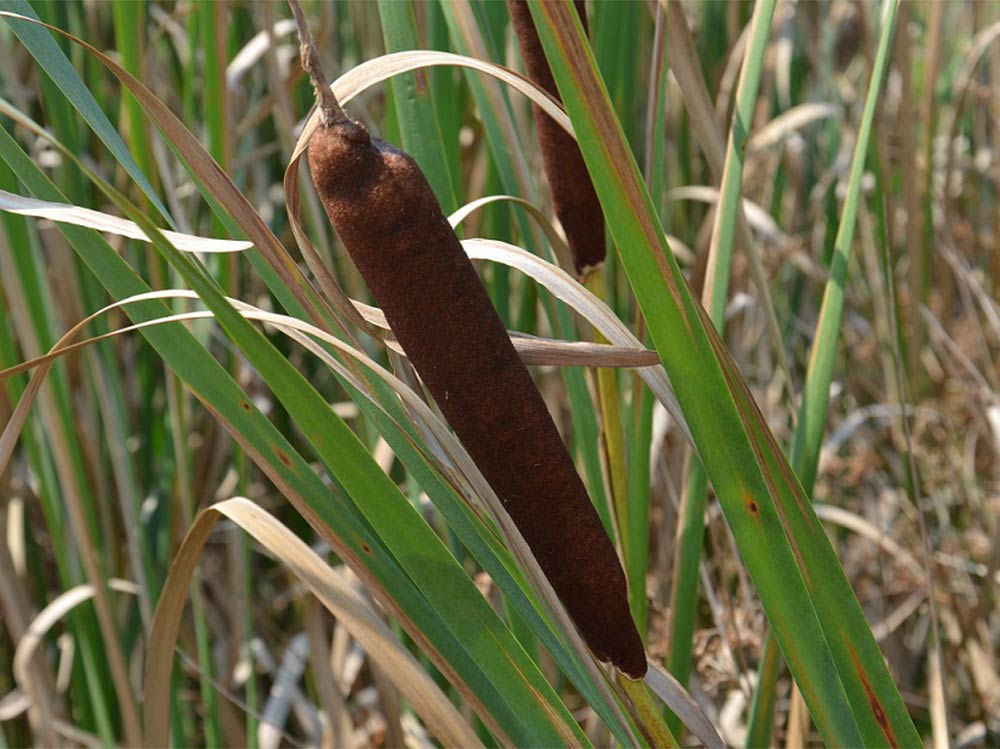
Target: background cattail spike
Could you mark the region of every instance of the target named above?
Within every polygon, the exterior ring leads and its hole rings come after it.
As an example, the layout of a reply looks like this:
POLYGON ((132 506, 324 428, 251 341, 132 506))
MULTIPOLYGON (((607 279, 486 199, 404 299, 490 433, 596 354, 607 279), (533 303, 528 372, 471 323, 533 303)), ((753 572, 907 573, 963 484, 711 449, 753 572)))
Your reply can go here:
MULTIPOLYGON (((602 209, 578 144, 560 125, 534 103, 532 107, 546 176, 551 192, 554 211, 564 229, 577 273, 584 275, 590 269, 602 263, 606 255, 605 227, 602 209)), ((525 71, 529 78, 561 102, 556 84, 525 0, 508 0, 507 5, 525 64, 525 71)), ((575 5, 585 31, 587 26, 584 4, 578 0, 575 5)))

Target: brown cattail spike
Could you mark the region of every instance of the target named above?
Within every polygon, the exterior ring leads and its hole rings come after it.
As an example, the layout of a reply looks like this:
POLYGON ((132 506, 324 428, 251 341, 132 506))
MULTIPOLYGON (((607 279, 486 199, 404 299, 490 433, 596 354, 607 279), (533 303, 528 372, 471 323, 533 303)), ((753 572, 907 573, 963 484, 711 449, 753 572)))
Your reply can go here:
MULTIPOLYGON (((537 105, 532 105, 543 161, 543 166, 551 191, 554 210, 566 234, 577 272, 581 274, 605 260, 606 248, 603 213, 580 150, 575 140, 537 105)), ((529 78, 558 100, 559 94, 529 10, 525 0, 506 0, 529 78)), ((587 27, 586 12, 582 0, 576 0, 575 4, 585 31, 587 27)))
POLYGON ((304 18, 295 0, 290 0, 301 33, 303 62, 320 98, 321 124, 309 140, 308 157, 314 184, 334 227, 384 313, 400 344, 454 431, 508 511, 589 646, 600 659, 612 662, 625 674, 638 680, 647 671, 644 649, 629 610, 625 578, 618 558, 532 378, 519 358, 495 309, 419 167, 406 153, 370 135, 364 126, 347 118, 326 84, 304 18))
POLYGON ((318 128, 309 143, 308 158, 315 186, 335 228, 409 358, 448 421, 512 517, 589 646, 600 659, 611 661, 628 676, 641 679, 646 669, 644 649, 630 615, 624 575, 615 552, 533 380, 521 362, 495 309, 418 165, 402 151, 371 136, 359 122, 342 121, 318 128))

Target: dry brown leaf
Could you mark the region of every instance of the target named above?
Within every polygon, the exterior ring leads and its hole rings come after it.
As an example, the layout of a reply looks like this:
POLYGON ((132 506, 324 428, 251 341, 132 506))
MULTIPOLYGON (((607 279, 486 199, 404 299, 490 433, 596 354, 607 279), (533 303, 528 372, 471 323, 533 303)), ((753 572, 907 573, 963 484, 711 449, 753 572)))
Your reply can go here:
MULTIPOLYGON (((22 196, 0 189, 0 209, 7 212, 81 226, 146 242, 152 241, 134 222, 102 212, 72 205, 41 200, 22 196)), ((242 252, 252 247, 251 243, 244 241, 207 238, 160 229, 160 233, 178 250, 186 252, 197 252, 209 254, 242 252)))
POLYGON ((144 685, 145 701, 143 709, 145 740, 147 746, 166 746, 169 741, 169 692, 174 650, 188 589, 204 545, 219 518, 225 516, 241 527, 293 572, 364 647, 370 659, 380 665, 428 727, 447 746, 478 746, 480 741, 446 696, 366 602, 305 543, 267 512, 249 500, 238 497, 215 504, 198 514, 176 554, 162 591, 150 634, 144 685))

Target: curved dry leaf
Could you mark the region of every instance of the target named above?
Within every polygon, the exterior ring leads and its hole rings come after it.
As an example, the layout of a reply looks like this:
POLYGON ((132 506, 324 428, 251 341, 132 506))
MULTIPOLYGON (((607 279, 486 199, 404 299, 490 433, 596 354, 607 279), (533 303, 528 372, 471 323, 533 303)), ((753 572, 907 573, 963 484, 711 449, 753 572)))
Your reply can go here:
MULTIPOLYGON (((571 341, 531 335, 515 331, 507 331, 512 343, 524 364, 539 366, 574 366, 624 368, 655 366, 660 362, 658 354, 651 350, 580 341, 571 341)), ((384 331, 391 331, 383 311, 379 308, 352 300, 355 306, 368 322, 384 331)), ((405 351, 392 334, 383 337, 383 342, 396 353, 406 357, 405 351)), ((0 371, 0 380, 5 376, 0 371)))
MULTIPOLYGON (((506 195, 491 195, 474 200, 461 207, 451 214, 448 219, 453 228, 458 226, 474 212, 490 204, 498 202, 510 202, 523 207, 543 232, 551 245, 561 268, 572 268, 573 264, 566 241, 554 222, 531 202, 518 197, 506 195)), ((670 248, 678 258, 686 263, 692 263, 696 256, 688 246, 675 236, 666 234, 670 248)))
MULTIPOLYGON (((92 585, 83 584, 63 592, 38 613, 16 645, 12 665, 15 680, 29 700, 27 708, 33 731, 43 744, 54 746, 59 744, 54 735, 54 718, 49 711, 44 696, 37 687, 31 673, 30 664, 48 632, 76 607, 94 597, 97 593, 92 585)), ((133 594, 137 592, 136 585, 128 581, 113 579, 109 581, 109 588, 133 594)))
POLYGON ((856 514, 842 508, 817 502, 814 506, 817 515, 821 520, 838 525, 855 533, 867 539, 878 546, 908 570, 920 581, 921 585, 926 585, 927 574, 920 562, 907 550, 883 531, 867 520, 856 514))
MULTIPOLYGON (((536 281, 586 319, 614 345, 637 350, 644 349, 643 345, 609 307, 563 270, 520 248, 498 240, 469 239, 462 242, 463 247, 471 259, 497 262, 515 268, 536 281)), ((637 368, 637 373, 645 382, 690 439, 689 430, 672 390, 668 376, 661 365, 637 368)))
MULTIPOLYGON (((331 84, 331 88, 342 106, 370 87, 400 74, 437 66, 463 67, 494 77, 523 94, 540 107, 572 136, 576 137, 570 121, 562 106, 543 89, 522 75, 498 64, 453 53, 433 50, 409 50, 384 55, 366 60, 347 71, 331 84)), ((318 113, 314 110, 306 121, 292 157, 293 166, 302 154, 319 123, 318 113)))
POLYGON ((926 587, 921 587, 911 593, 908 597, 881 620, 872 625, 872 633, 877 642, 882 642, 894 632, 913 614, 920 608, 927 597, 928 591, 926 587))
POLYGON ((14 688, 0 700, 0 723, 10 721, 27 711, 31 703, 30 698, 19 688, 14 688))
POLYGON ((842 111, 839 107, 831 103, 810 102, 793 107, 774 118, 751 136, 748 145, 748 153, 752 155, 778 145, 786 138, 795 132, 818 120, 837 117, 842 111))
POLYGON ((239 497, 215 504, 199 513, 176 553, 162 591, 150 634, 144 684, 145 700, 143 710, 146 745, 166 746, 169 740, 169 693, 174 651, 187 592, 204 545, 218 519, 224 515, 245 530, 297 576, 365 649, 370 659, 382 668, 432 732, 447 746, 476 746, 481 742, 443 692, 379 617, 357 593, 305 543, 267 512, 249 500, 239 497))
POLYGON ((702 743, 706 747, 713 749, 723 749, 725 745, 718 733, 696 702, 679 682, 656 662, 649 659, 649 667, 645 679, 646 683, 662 701, 702 743))
POLYGON ((225 78, 228 89, 235 89, 243 77, 266 53, 272 42, 272 38, 275 42, 280 38, 294 33, 296 29, 295 19, 290 18, 276 20, 270 32, 265 28, 249 40, 232 59, 226 68, 225 78))
POLYGON ((524 208, 528 215, 542 231, 550 245, 561 267, 570 269, 574 267, 574 262, 564 235, 555 222, 543 213, 539 208, 529 201, 518 197, 506 195, 491 195, 476 199, 462 206, 450 215, 448 219, 452 227, 456 228, 464 221, 475 212, 488 205, 499 202, 508 202, 524 208))
MULTIPOLYGON (((556 366, 563 367, 574 366, 604 368, 638 368, 657 365, 660 361, 657 352, 646 349, 640 350, 617 346, 580 341, 569 341, 531 336, 520 333, 511 333, 511 341, 521 360, 527 366, 556 366)), ((405 352, 394 336, 388 335, 382 339, 386 346, 396 353, 405 357, 405 352)))
MULTIPOLYGON (((55 731, 61 736, 83 747, 90 749, 102 749, 107 745, 98 736, 90 732, 85 731, 65 721, 56 719, 53 724, 55 731)), ((60 742, 62 745, 66 742, 60 742)))
MULTIPOLYGON (((0 210, 11 213, 76 225, 147 242, 152 241, 134 222, 102 212, 73 205, 46 201, 21 196, 4 190, 0 190, 0 210)), ((160 233, 180 251, 213 254, 242 252, 249 249, 254 245, 245 241, 208 238, 160 229, 160 233)))
MULTIPOLYGON (((749 200, 744 198, 742 202, 748 223, 768 240, 780 244, 787 244, 790 240, 766 210, 749 200)), ((692 185, 674 188, 668 191, 665 197, 666 201, 691 200, 710 204, 714 204, 718 201, 719 193, 715 187, 692 185)))
POLYGON ((696 254, 693 249, 676 236, 665 233, 669 248, 679 262, 683 262, 689 266, 694 264, 696 259, 696 254))
POLYGON ((652 350, 580 341, 568 341, 524 334, 515 332, 510 336, 515 349, 524 363, 528 365, 549 366, 580 366, 606 368, 639 368, 659 365, 659 354, 652 350))

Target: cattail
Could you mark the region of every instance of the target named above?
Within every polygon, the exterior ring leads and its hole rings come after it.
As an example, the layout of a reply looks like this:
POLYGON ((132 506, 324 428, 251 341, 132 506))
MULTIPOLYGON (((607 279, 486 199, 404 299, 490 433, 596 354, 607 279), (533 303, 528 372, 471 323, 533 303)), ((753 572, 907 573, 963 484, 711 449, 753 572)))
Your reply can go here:
POLYGON ((533 380, 519 358, 494 307, 417 163, 400 149, 371 136, 362 124, 349 120, 331 99, 314 58, 307 59, 305 43, 303 61, 320 90, 321 123, 308 143, 308 159, 314 184, 334 227, 411 362, 453 430, 506 508, 586 642, 600 660, 610 661, 631 678, 641 678, 647 670, 644 649, 629 612, 625 578, 619 560, 533 380))
MULTIPOLYGON (((604 222, 602 210, 577 142, 554 120, 534 103, 532 107, 543 161, 543 167, 551 192, 554 211, 564 229, 577 272, 581 274, 604 261, 606 253, 604 222)), ((555 98, 561 101, 552 73, 547 61, 527 4, 524 0, 507 0, 507 4, 529 78, 555 98)), ((575 5, 585 31, 587 27, 586 13, 583 0, 576 0, 575 5)))

